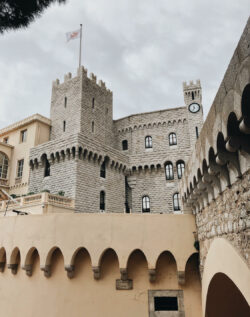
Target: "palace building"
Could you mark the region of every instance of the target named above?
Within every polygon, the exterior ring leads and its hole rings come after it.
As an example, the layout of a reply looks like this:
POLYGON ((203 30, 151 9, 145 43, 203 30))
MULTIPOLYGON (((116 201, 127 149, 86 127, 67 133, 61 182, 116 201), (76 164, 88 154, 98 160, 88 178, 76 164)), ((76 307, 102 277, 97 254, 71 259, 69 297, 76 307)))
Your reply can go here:
POLYGON ((131 115, 117 120, 113 120, 113 93, 93 74, 88 75, 84 67, 79 68, 76 75, 66 74, 63 82, 53 81, 49 119, 36 114, 0 130, 0 309, 3 316, 48 317, 84 316, 93 317, 111 316, 188 317, 250 317, 250 88, 250 21, 248 21, 206 119, 203 123, 202 91, 200 80, 183 83, 184 106, 169 109, 131 115))

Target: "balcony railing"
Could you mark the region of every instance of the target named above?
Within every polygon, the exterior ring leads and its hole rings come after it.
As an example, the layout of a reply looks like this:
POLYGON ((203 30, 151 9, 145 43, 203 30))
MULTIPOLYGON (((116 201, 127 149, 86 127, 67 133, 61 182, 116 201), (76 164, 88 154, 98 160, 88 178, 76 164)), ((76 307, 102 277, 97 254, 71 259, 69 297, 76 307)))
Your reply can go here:
POLYGON ((51 209, 46 207, 61 207, 67 209, 74 210, 74 199, 69 198, 44 192, 27 196, 20 197, 15 199, 15 201, 17 202, 4 200, 5 201, 0 201, 0 213, 2 210, 2 212, 6 210, 6 206, 10 212, 13 209, 28 209, 32 214, 32 208, 36 207, 36 209, 40 207, 42 211, 41 213, 46 212, 45 210, 51 209))

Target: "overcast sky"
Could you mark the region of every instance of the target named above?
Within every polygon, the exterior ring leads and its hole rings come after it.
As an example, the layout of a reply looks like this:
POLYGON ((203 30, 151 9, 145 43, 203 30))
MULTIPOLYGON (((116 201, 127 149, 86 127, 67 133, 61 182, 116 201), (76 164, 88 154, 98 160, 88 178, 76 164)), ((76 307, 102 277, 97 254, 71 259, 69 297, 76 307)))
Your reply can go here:
POLYGON ((57 78, 63 80, 64 73, 71 72, 75 76, 78 63, 79 40, 73 40, 66 44, 65 32, 77 30, 81 22, 83 25, 83 65, 100 79, 104 80, 114 95, 114 119, 136 113, 180 106, 184 105, 182 90, 182 81, 201 79, 203 91, 203 103, 205 114, 207 114, 250 13, 250 0, 244 0, 170 0, 68 0, 66 5, 54 5, 49 8, 26 29, 4 33, 0 38, 0 128, 36 113, 49 116, 51 89, 51 82, 57 78))

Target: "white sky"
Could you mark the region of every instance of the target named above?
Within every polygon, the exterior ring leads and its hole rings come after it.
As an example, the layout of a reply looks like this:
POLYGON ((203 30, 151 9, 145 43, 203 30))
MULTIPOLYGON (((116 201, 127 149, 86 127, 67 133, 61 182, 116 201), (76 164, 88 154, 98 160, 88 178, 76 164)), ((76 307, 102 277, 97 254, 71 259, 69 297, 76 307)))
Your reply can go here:
POLYGON ((114 93, 114 119, 135 113, 150 111, 172 107, 183 106, 182 82, 200 78, 203 90, 203 104, 206 115, 208 112, 248 18, 250 10, 250 0, 174 0, 68 0, 66 5, 53 5, 25 30, 7 32, 0 36, 0 128, 36 113, 49 116, 51 89, 51 82, 58 77, 62 81, 65 73, 70 72, 75 76, 78 63, 79 40, 66 42, 65 32, 77 30, 81 22, 83 25, 83 63, 89 72, 95 73, 114 93))

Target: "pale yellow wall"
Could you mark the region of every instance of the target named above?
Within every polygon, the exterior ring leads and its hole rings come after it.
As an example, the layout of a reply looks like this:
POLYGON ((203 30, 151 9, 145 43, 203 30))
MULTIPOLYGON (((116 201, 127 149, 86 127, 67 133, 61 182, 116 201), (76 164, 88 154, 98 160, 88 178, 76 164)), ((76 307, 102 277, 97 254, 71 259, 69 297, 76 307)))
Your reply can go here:
MULTIPOLYGON (((11 271, 5 267, 4 273, 0 273, 0 307, 2 315, 10 317, 18 315, 28 317, 69 317, 79 316, 98 317, 126 317, 130 316, 143 317, 148 316, 148 290, 173 290, 182 289, 184 293, 184 305, 186 317, 201 317, 201 288, 199 275, 196 264, 192 255, 195 251, 193 244, 194 219, 192 215, 138 215, 116 214, 54 214, 56 215, 5 217, 0 219, 0 247, 5 246, 7 253, 7 263, 16 263, 17 259, 12 252, 16 246, 20 248, 19 268, 16 276, 12 275, 11 271), (128 267, 128 277, 133 280, 133 290, 116 290, 115 281, 120 278, 119 267, 128 267), (179 286, 177 278, 177 271, 181 268, 186 271, 186 282, 184 286, 179 286), (33 274, 30 278, 20 269, 21 265, 34 263, 33 274), (75 265, 75 275, 73 279, 68 279, 64 266, 70 264, 75 265), (51 265, 51 277, 45 278, 40 268, 46 263, 51 265), (92 266, 100 265, 101 271, 101 279, 96 281, 93 277, 92 266), (148 267, 154 267, 156 271, 156 280, 153 284, 149 282, 148 267), (31 247, 37 247, 38 254, 30 258, 26 257, 31 247), (49 250, 57 245, 62 253, 56 251, 48 261, 49 250), (79 250, 78 247, 85 247, 88 251, 79 250), (141 250, 132 253, 136 248, 141 250), (171 253, 163 252, 168 249, 171 253), (104 252, 108 248, 114 249, 104 252)), ((4 261, 3 256, 0 261, 4 261)))
POLYGON ((206 258, 202 280, 202 304, 203 316, 205 316, 206 303, 208 288, 210 283, 212 279, 216 273, 223 273, 227 275, 233 282, 237 286, 239 290, 245 298, 250 306, 250 270, 243 258, 239 254, 236 250, 226 239, 220 238, 215 238, 210 247, 206 258))
POLYGON ((8 144, 13 146, 11 158, 9 164, 8 176, 9 182, 9 193, 19 195, 26 194, 28 190, 29 174, 29 152, 31 148, 37 145, 49 140, 49 132, 50 128, 49 125, 36 120, 34 122, 33 118, 31 121, 27 120, 27 123, 18 125, 18 122, 15 128, 5 129, 3 134, 0 130, 0 142, 3 142, 4 138, 8 137, 8 144), (20 184, 16 184, 17 170, 17 161, 23 159, 24 159, 23 175, 20 184), (27 128, 27 138, 26 142, 21 143, 21 131, 26 130, 27 128))

